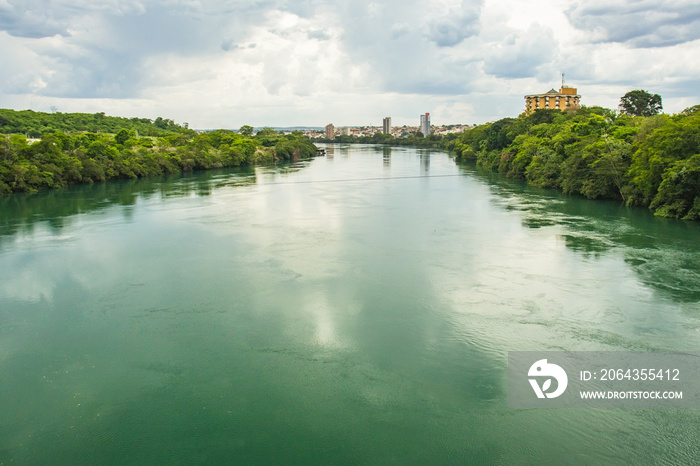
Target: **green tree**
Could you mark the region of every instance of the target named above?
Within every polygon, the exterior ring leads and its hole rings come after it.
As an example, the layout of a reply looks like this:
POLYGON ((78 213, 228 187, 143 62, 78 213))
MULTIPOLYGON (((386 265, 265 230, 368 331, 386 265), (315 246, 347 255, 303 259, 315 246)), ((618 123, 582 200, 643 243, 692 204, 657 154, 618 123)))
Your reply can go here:
POLYGON ((122 145, 130 138, 128 130, 122 129, 116 134, 115 138, 115 142, 122 145))
POLYGON ((620 108, 624 114, 635 116, 643 116, 648 117, 658 114, 662 109, 662 100, 660 95, 656 94, 651 94, 644 90, 634 90, 625 94, 620 101, 620 108))
POLYGON ((239 129, 239 133, 244 136, 249 137, 253 135, 254 129, 252 126, 248 125, 244 125, 239 129))
POLYGON ((660 185, 657 194, 649 206, 659 216, 681 218, 697 221, 700 217, 700 154, 696 154, 689 158, 675 162, 664 174, 664 178, 660 185))
POLYGON ((256 133, 255 138, 260 141, 262 145, 266 147, 270 147, 274 146, 277 142, 279 138, 278 134, 274 129, 270 128, 264 128, 256 133))
POLYGON ((269 137, 273 137, 278 135, 278 134, 274 129, 267 127, 264 128, 257 132, 256 137, 262 138, 269 137))

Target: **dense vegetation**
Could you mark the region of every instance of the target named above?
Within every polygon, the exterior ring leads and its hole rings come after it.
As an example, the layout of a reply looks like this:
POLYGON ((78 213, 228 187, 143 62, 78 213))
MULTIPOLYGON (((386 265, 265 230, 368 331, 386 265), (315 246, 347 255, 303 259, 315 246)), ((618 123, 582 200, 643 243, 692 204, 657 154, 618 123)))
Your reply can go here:
POLYGON ((152 121, 146 118, 127 118, 107 116, 103 113, 90 114, 82 113, 46 113, 29 110, 18 111, 7 109, 0 109, 0 134, 23 134, 30 138, 38 138, 47 133, 62 132, 69 133, 81 131, 96 133, 116 133, 122 129, 133 131, 141 136, 162 136, 175 131, 188 129, 187 122, 182 126, 175 124, 172 120, 159 117, 152 121))
POLYGON ((535 186, 560 189, 567 193, 580 194, 592 199, 597 198, 619 199, 628 205, 647 206, 658 216, 696 220, 700 219, 700 106, 694 106, 677 115, 657 115, 646 117, 619 115, 614 111, 598 107, 583 108, 575 112, 562 112, 558 110, 538 110, 530 115, 522 115, 517 118, 507 118, 477 127, 462 134, 454 145, 457 161, 476 161, 478 165, 502 172, 511 177, 525 179, 535 186))
POLYGON ((83 132, 84 127, 79 124, 67 131, 54 131, 41 133, 41 140, 30 144, 25 137, 39 120, 46 128, 55 128, 67 121, 80 121, 81 114, 43 114, 29 111, 21 112, 3 110, 1 115, 10 115, 3 120, 13 127, 12 132, 21 134, 0 135, 0 194, 15 192, 34 192, 41 189, 62 187, 77 183, 89 183, 121 178, 133 178, 204 169, 256 164, 284 160, 308 159, 316 154, 315 146, 299 133, 283 136, 270 129, 261 130, 254 136, 244 136, 231 131, 221 130, 200 134, 167 120, 126 119, 111 117, 102 117, 108 122, 102 128, 109 127, 112 133, 83 132), (158 138, 143 134, 159 134, 158 138), (123 127, 116 126, 121 122, 123 127))

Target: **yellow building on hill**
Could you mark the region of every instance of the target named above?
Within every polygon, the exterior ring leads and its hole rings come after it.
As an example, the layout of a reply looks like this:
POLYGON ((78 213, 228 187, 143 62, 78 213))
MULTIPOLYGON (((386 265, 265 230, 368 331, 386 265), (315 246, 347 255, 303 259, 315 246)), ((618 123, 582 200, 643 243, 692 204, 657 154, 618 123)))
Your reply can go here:
POLYGON ((553 89, 546 93, 534 95, 525 95, 526 107, 526 113, 529 114, 538 109, 558 109, 563 111, 569 109, 576 109, 580 108, 580 100, 581 96, 577 94, 577 88, 562 86, 558 92, 553 89))

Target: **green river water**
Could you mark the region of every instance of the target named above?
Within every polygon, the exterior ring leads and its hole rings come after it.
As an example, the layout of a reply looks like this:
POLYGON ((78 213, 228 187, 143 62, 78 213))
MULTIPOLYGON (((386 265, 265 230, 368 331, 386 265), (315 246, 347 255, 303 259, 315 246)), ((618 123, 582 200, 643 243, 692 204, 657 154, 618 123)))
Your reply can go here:
POLYGON ((700 464, 700 409, 509 409, 507 395, 507 351, 524 350, 694 351, 700 349, 700 224, 655 218, 644 209, 628 209, 615 202, 585 200, 531 187, 470 166, 459 167, 445 152, 354 145, 329 147, 328 156, 284 166, 202 172, 191 175, 108 183, 36 194, 0 197, 0 464, 72 465, 77 464, 419 464, 700 464))

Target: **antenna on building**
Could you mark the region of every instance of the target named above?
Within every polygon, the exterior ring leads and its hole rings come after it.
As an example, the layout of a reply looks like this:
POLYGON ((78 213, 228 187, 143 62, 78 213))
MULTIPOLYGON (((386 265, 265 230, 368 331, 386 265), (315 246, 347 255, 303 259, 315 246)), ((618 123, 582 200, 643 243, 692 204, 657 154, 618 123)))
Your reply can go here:
POLYGON ((562 72, 562 88, 566 87, 565 86, 565 74, 566 73, 562 72))

